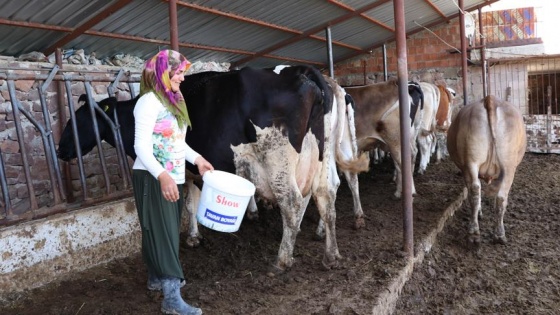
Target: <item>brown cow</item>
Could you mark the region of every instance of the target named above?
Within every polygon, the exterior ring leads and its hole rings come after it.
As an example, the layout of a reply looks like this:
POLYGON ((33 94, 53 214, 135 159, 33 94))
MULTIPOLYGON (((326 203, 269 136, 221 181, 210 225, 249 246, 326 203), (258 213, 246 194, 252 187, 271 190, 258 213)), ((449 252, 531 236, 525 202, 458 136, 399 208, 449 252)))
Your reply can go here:
POLYGON ((524 155, 526 147, 526 137, 523 119, 519 111, 512 105, 493 96, 488 96, 482 100, 463 107, 452 122, 448 132, 448 148, 451 159, 462 172, 468 191, 469 200, 472 208, 469 229, 469 241, 478 245, 480 241, 478 218, 481 207, 481 178, 489 184, 487 194, 495 196, 494 207, 498 211, 496 219, 495 234, 496 242, 505 243, 506 239, 503 218, 507 205, 509 191, 513 181, 515 172, 524 155))
MULTIPOLYGON (((345 87, 346 93, 350 94, 355 103, 355 120, 357 144, 359 152, 367 152, 381 145, 385 151, 389 152, 394 162, 396 170, 396 182, 397 188, 394 196, 400 198, 402 193, 401 156, 400 124, 399 111, 399 101, 398 86, 395 80, 384 82, 371 84, 363 86, 345 87)), ((414 124, 411 128, 411 134, 410 141, 412 158, 416 157, 417 151, 415 143, 419 128, 418 120, 415 119, 414 124)), ((421 93, 420 87, 416 84, 409 84, 410 106, 416 97, 416 93, 421 93)), ((423 110, 419 109, 415 113, 411 111, 416 118, 422 115, 423 110)), ((412 194, 416 193, 413 181, 412 183, 412 194)))

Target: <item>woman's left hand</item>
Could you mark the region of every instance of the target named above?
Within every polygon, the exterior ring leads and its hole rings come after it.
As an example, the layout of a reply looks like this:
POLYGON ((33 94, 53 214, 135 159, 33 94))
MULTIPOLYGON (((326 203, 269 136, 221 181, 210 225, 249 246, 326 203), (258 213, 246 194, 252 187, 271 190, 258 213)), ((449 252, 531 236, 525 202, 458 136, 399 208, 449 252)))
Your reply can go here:
POLYGON ((174 202, 178 200, 179 198, 179 193, 177 185, 171 176, 165 171, 164 171, 158 176, 158 180, 160 183, 161 191, 164 198, 165 199, 170 202, 174 202))
POLYGON ((195 159, 194 164, 196 165, 201 176, 203 176, 206 171, 210 171, 214 170, 214 167, 205 159, 201 156, 200 156, 195 159))

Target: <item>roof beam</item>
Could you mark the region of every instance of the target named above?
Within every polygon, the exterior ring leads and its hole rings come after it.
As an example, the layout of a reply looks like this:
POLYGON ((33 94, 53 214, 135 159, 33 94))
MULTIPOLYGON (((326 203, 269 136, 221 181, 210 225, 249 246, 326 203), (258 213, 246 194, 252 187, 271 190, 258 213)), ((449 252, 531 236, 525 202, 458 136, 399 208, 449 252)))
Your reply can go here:
POLYGON ((73 30, 68 34, 54 44, 47 48, 44 52, 45 55, 49 55, 54 52, 58 48, 63 46, 79 36, 83 34, 88 30, 112 14, 128 4, 132 2, 132 0, 119 0, 119 1, 110 6, 94 17, 73 30))
MULTIPOLYGON (((270 23, 260 20, 254 19, 239 15, 222 11, 215 9, 183 1, 177 1, 177 4, 190 9, 200 11, 206 13, 217 15, 223 17, 227 17, 238 21, 272 29, 296 35, 301 35, 304 33, 302 31, 293 29, 275 24, 270 23)), ((344 47, 353 50, 357 51, 361 51, 361 48, 340 42, 334 41, 332 43, 338 46, 344 47)), ((311 34, 307 36, 318 41, 326 42, 325 38, 311 34)), ((169 1, 171 0, 164 0, 169 1)))
MULTIPOLYGON (((364 14, 365 13, 359 13, 359 16, 374 24, 394 33, 395 32, 395 28, 389 26, 364 14)), ((328 0, 328 2, 344 9, 351 12, 355 12, 356 10, 349 6, 336 0, 328 0)))
MULTIPOLYGON (((380 0, 348 13, 309 30, 308 30, 301 34, 280 42, 265 49, 261 51, 256 53, 252 56, 240 59, 236 62, 232 63, 232 67, 236 67, 254 59, 261 57, 285 46, 300 40, 304 38, 323 30, 330 26, 338 24, 357 16, 364 12, 372 9, 388 2, 390 2, 393 0, 380 0)), ((362 49, 358 54, 365 53, 362 49)))
MULTIPOLYGON (((158 45, 170 46, 171 45, 170 41, 164 40, 151 39, 143 37, 121 34, 110 33, 90 30, 86 31, 82 34, 115 39, 129 40, 132 41, 150 43, 158 45)), ((0 25, 7 25, 19 27, 25 27, 45 30, 65 32, 71 33, 74 29, 67 27, 62 27, 45 24, 25 22, 23 21, 15 21, 3 19, 0 19, 0 25)), ((220 47, 194 44, 193 43, 179 42, 180 47, 195 49, 215 51, 251 56, 255 52, 225 48, 220 47)), ((280 60, 301 63, 314 64, 320 66, 324 66, 324 63, 279 56, 268 54, 262 57, 280 60)))
POLYGON ((448 24, 450 20, 437 6, 435 6, 431 0, 424 0, 430 7, 440 15, 441 19, 446 21, 448 24))
POLYGON ((5 19, 0 18, 0 25, 6 25, 10 26, 23 27, 39 29, 54 31, 69 32, 70 32, 74 29, 68 27, 64 27, 44 24, 31 22, 21 21, 17 21, 5 19))

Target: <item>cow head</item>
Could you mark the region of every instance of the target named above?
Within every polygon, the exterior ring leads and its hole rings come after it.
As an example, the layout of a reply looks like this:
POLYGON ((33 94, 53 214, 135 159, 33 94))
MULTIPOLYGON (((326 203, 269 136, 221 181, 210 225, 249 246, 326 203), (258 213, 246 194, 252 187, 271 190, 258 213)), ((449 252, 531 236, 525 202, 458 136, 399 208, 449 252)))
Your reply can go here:
MULTIPOLYGON (((82 155, 84 155, 88 153, 97 145, 95 137, 93 120, 91 114, 90 116, 88 101, 86 95, 81 95, 78 102, 85 102, 75 113, 78 139, 82 155)), ((61 135, 57 151, 57 155, 61 160, 68 161, 77 158, 77 152, 72 129, 72 120, 70 119, 67 123, 61 135)), ((100 108, 107 112, 113 109, 117 101, 115 97, 110 97, 101 101, 98 104, 100 108)), ((99 118, 97 120, 99 133, 102 140, 105 138, 106 133, 109 128, 104 120, 99 118)))

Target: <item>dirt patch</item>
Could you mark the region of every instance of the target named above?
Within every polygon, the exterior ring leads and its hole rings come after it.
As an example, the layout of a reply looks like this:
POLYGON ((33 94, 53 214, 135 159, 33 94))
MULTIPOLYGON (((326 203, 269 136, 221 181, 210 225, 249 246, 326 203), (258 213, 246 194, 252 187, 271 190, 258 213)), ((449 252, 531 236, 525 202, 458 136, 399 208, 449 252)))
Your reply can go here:
POLYGON ((406 285, 398 303, 397 314, 557 314, 560 309, 560 245, 558 235, 560 235, 560 155, 537 155, 527 153, 523 161, 518 168, 510 194, 509 203, 504 221, 508 243, 504 245, 493 244, 492 237, 494 214, 491 210, 490 200, 484 200, 483 207, 484 217, 480 220, 482 244, 478 250, 469 249, 465 238, 469 220, 467 202, 457 211, 454 218, 448 222, 436 245, 406 285))
MULTIPOLYGON (((402 226, 401 201, 391 199, 395 186, 392 182, 392 162, 385 162, 360 177, 361 200, 366 216, 366 229, 353 230, 352 197, 344 181, 340 186, 337 201, 337 237, 342 259, 338 268, 326 271, 322 266, 324 243, 313 239, 318 217, 315 205, 310 205, 298 236, 294 253, 295 263, 290 271, 280 276, 269 277, 265 274, 276 256, 282 233, 281 218, 276 210, 261 211, 257 222, 245 219, 237 233, 222 233, 200 228, 205 238, 199 248, 181 248, 181 257, 188 283, 182 291, 187 301, 202 308, 205 314, 371 314, 377 296, 406 263, 402 251, 402 226)), ((556 155, 539 155, 527 154, 516 176, 505 223, 509 243, 504 246, 490 243, 492 213, 487 207, 481 225, 483 243, 478 253, 465 247, 467 217, 466 208, 462 207, 450 221, 443 234, 422 265, 417 267, 398 304, 397 314, 472 314, 491 313, 510 314, 519 313, 550 314, 560 308, 558 257, 559 211, 560 157, 556 155)), ((162 295, 148 292, 145 287, 146 273, 139 254, 90 269, 39 289, 10 296, 9 301, 1 301, 2 314, 158 314, 162 295)), ((427 174, 414 177, 418 194, 414 201, 414 226, 415 242, 422 240, 435 226, 444 209, 460 195, 463 185, 454 164, 447 162, 429 165, 427 174)))

